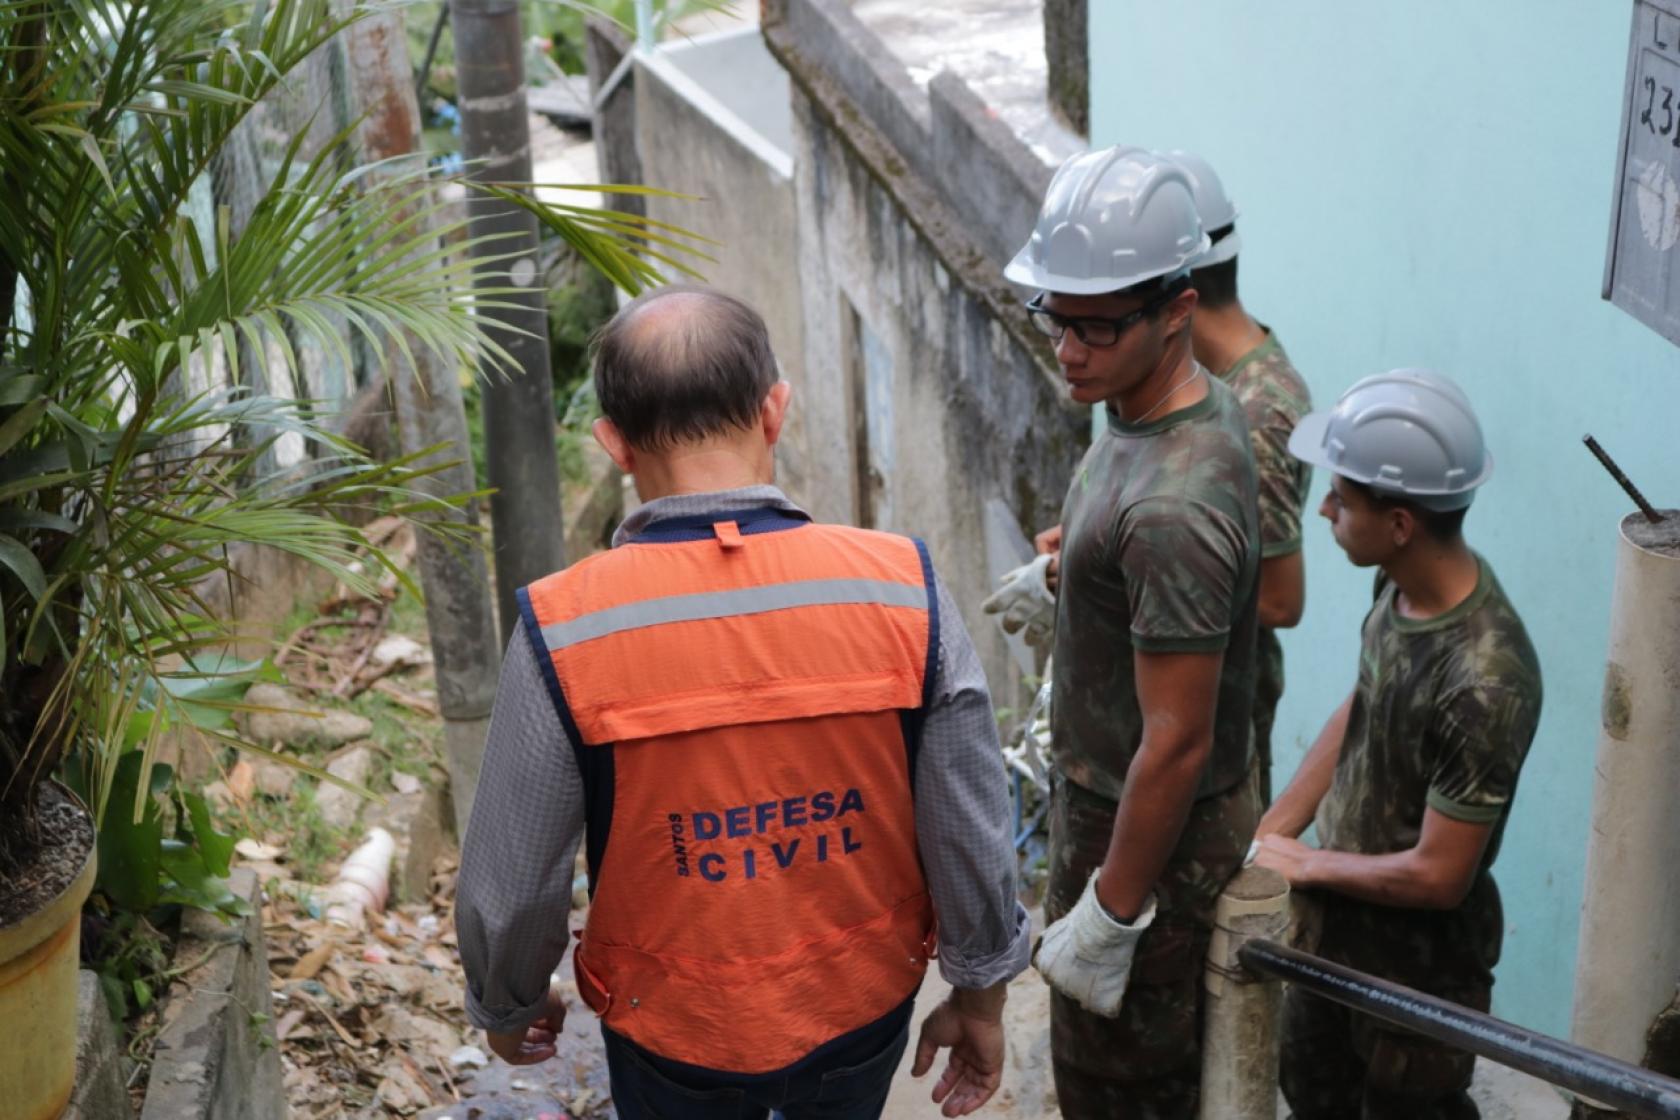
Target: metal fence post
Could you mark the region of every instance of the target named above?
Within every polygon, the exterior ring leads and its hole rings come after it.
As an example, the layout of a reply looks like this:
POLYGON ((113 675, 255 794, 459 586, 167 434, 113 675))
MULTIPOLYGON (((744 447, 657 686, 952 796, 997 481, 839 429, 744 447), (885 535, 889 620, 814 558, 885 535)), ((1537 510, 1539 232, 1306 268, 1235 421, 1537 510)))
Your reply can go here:
POLYGON ((1276 1120, 1282 983, 1245 969, 1237 957, 1241 946, 1251 938, 1280 939, 1289 925, 1289 887, 1281 875, 1262 867, 1247 867, 1228 883, 1217 904, 1214 931, 1203 976, 1206 989, 1200 1109, 1202 1120, 1276 1120))

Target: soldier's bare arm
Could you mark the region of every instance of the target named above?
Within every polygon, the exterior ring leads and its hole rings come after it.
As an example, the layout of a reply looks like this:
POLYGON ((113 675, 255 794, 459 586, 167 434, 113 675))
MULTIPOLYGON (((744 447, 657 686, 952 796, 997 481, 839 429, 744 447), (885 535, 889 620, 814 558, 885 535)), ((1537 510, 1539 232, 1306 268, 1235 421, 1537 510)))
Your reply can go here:
POLYGON ((1329 718, 1287 787, 1262 817, 1256 831, 1257 838, 1275 834, 1291 838, 1298 837, 1312 821, 1320 803, 1329 789, 1345 735, 1354 695, 1351 691, 1329 718))
POLYGON ((1303 551, 1298 549, 1287 554, 1265 558, 1261 561, 1258 606, 1258 621, 1261 626, 1273 629, 1288 629, 1298 625, 1304 611, 1305 591, 1303 551))
POLYGON ((1113 915, 1129 922, 1140 912, 1179 839, 1212 748, 1216 703, 1223 653, 1150 653, 1138 651, 1135 656, 1135 680, 1143 724, 1142 744, 1128 771, 1107 855, 1097 881, 1098 898, 1113 915))
POLYGON ((1452 909, 1461 904, 1470 890, 1494 824, 1462 822, 1429 807, 1425 813, 1418 844, 1408 850, 1380 855, 1373 855, 1314 849, 1283 836, 1265 837, 1258 862, 1284 874, 1294 888, 1329 890, 1379 905, 1417 909, 1452 909))

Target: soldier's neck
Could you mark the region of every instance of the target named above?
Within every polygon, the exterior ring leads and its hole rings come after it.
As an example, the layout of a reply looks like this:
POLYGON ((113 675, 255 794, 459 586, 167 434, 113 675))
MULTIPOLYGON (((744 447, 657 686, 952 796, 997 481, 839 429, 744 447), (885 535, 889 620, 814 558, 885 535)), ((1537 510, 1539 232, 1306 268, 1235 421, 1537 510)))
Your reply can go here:
POLYGON ((1449 542, 1438 541, 1421 534, 1391 560, 1383 564, 1383 570, 1398 589, 1396 608, 1403 618, 1425 620, 1447 613, 1474 594, 1480 576, 1479 563, 1463 537, 1449 542))
POLYGON ((1194 357, 1216 375, 1221 375, 1267 339, 1266 331, 1247 313, 1239 299, 1223 307, 1209 308, 1204 304, 1198 306, 1191 324, 1194 357))
POLYGON ((1153 421, 1199 402, 1208 392, 1205 378, 1194 377, 1196 364, 1186 332, 1169 345, 1160 364, 1146 379, 1108 400, 1123 421, 1134 423, 1153 421))

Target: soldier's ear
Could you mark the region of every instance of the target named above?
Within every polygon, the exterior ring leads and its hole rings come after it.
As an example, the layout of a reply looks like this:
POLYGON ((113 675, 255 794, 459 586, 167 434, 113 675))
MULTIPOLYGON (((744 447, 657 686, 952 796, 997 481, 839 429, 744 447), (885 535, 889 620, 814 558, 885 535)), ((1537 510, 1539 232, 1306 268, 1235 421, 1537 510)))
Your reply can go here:
POLYGON ((1395 548, 1404 548, 1416 535, 1420 527, 1416 517, 1411 510, 1403 506, 1393 506, 1388 512, 1390 537, 1395 548))

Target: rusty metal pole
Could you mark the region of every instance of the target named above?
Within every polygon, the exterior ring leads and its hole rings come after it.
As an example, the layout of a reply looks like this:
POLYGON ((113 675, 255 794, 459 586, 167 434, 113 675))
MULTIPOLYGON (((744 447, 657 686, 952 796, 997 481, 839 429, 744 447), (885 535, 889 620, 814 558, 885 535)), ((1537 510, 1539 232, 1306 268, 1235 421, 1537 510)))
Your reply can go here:
MULTIPOLYGON (((493 533, 497 606, 503 634, 512 634, 519 622, 516 590, 563 567, 561 497, 546 308, 540 284, 536 217, 500 199, 476 198, 470 203, 470 232, 478 246, 480 287, 522 289, 518 295, 498 295, 496 302, 511 305, 486 311, 500 325, 491 333, 512 354, 516 367, 504 374, 486 369, 482 392, 493 533)), ((463 149, 476 180, 528 184, 532 165, 523 60, 524 48, 517 0, 451 0, 463 149)))
MULTIPOLYGON (((485 558, 480 548, 452 546, 431 534, 421 533, 418 542, 418 558, 434 660, 439 706, 445 729, 445 748, 457 834, 463 836, 478 777, 499 672, 500 655, 485 558)), ((346 32, 347 70, 358 112, 365 114, 357 139, 365 162, 414 154, 419 150, 420 124, 405 30, 400 13, 393 12, 359 21, 346 32)), ((438 444, 449 445, 445 455, 458 464, 421 482, 422 489, 438 495, 477 490, 471 462, 470 441, 457 371, 416 339, 410 342, 416 366, 404 369, 400 355, 393 355, 390 376, 402 452, 413 453, 438 444)), ((480 518, 476 502, 446 515, 463 524, 477 526, 480 518)))
POLYGON ((1215 927, 1205 966, 1206 1002, 1203 1029, 1200 1116, 1209 1120, 1276 1120, 1281 1022, 1282 983, 1244 968, 1237 955, 1248 939, 1281 939, 1289 925, 1289 886, 1280 874, 1252 865, 1240 871, 1225 888, 1216 904, 1215 927))

